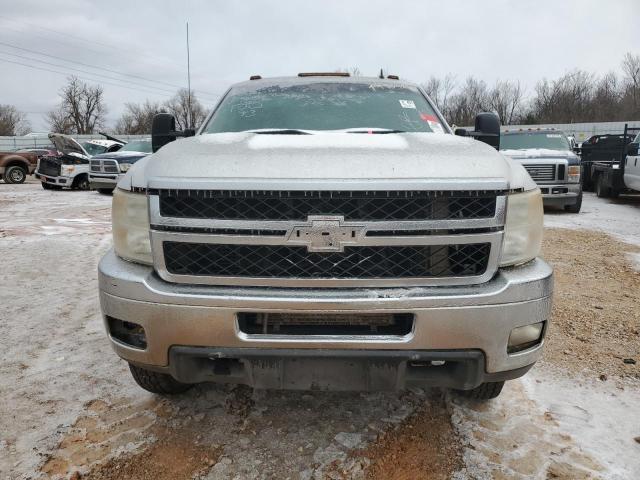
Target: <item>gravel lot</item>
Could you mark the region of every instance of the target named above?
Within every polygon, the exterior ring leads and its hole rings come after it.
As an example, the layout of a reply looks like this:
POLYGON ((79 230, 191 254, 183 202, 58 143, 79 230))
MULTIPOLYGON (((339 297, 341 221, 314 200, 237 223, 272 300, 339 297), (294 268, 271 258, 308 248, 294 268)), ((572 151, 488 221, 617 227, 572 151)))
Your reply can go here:
POLYGON ((33 181, 23 185, 0 185, 0 478, 182 479, 187 478, 225 479, 292 478, 460 479, 581 478, 632 479, 640 477, 640 364, 625 363, 625 358, 640 362, 640 261, 640 200, 637 196, 605 201, 587 193, 580 215, 548 211, 544 256, 555 266, 557 283, 553 321, 544 358, 525 378, 508 383, 499 399, 481 405, 441 390, 367 394, 252 391, 248 388, 203 385, 171 400, 149 394, 135 386, 123 361, 112 352, 104 335, 97 298, 96 264, 110 244, 110 198, 93 192, 46 191, 33 181))

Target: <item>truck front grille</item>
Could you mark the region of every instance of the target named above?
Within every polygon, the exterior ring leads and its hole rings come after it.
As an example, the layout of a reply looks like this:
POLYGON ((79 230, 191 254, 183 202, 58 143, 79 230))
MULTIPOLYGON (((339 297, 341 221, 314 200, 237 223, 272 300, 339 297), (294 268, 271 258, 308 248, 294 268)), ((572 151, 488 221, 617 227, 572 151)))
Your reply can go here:
POLYGON ((119 171, 118 165, 117 161, 113 160, 90 160, 90 171, 97 173, 118 173, 119 171))
POLYGON ((309 252, 306 247, 275 245, 246 245, 191 243, 163 241, 165 265, 168 271, 175 275, 229 277, 324 279, 362 279, 463 277, 482 275, 486 270, 491 247, 489 243, 450 245, 398 246, 366 246, 346 247, 344 252, 309 252))
POLYGON ((523 165, 530 175, 535 182, 547 182, 556 180, 556 164, 525 164, 523 165))
POLYGON ((61 165, 59 159, 52 157, 44 157, 40 159, 38 174, 39 173, 45 175, 56 177, 60 176, 61 169, 61 165))
POLYGON ((181 218, 203 218, 226 220, 306 220, 309 215, 341 215, 346 220, 408 220, 492 218, 496 207, 496 192, 383 191, 248 191, 160 190, 160 212, 162 216, 181 218))

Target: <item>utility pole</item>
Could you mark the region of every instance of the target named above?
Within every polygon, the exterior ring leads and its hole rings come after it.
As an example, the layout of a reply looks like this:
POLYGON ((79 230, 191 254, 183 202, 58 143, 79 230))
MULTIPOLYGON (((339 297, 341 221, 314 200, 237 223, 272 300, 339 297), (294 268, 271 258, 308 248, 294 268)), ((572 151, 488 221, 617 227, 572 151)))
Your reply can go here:
POLYGON ((192 128, 191 121, 192 123, 192 116, 191 95, 190 72, 190 59, 189 36, 189 25, 187 21, 186 26, 186 32, 187 54, 187 59, 188 93, 188 109, 187 124, 186 128, 192 128))

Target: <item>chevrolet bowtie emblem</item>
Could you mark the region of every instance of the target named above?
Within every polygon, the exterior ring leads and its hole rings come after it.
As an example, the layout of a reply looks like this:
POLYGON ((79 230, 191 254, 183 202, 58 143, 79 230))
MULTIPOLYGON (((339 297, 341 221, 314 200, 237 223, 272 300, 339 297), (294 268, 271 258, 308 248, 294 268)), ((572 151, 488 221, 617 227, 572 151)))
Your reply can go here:
POLYGON ((295 226, 289 230, 286 240, 287 244, 293 244, 306 245, 309 252, 343 252, 345 245, 354 244, 358 243, 364 237, 366 228, 364 224, 353 223, 345 221, 343 216, 309 216, 307 222, 295 226))

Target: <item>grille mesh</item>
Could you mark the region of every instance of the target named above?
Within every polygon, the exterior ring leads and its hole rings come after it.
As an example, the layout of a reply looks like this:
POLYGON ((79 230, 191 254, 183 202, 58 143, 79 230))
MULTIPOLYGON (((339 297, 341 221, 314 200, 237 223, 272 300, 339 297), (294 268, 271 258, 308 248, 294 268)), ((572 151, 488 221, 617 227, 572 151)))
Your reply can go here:
POLYGON ((298 247, 263 245, 234 245, 170 242, 163 242, 166 268, 171 274, 201 276, 321 279, 322 278, 351 279, 418 278, 462 276, 475 276, 483 274, 486 270, 490 249, 490 243, 455 245, 413 246, 347 247, 344 252, 320 253, 307 252, 306 247, 298 247))
POLYGON ((39 173, 46 175, 53 176, 55 177, 60 176, 61 169, 61 165, 58 159, 52 158, 44 157, 40 159, 39 169, 39 173))
POLYGON ((309 215, 341 215, 350 220, 417 220, 471 218, 492 218, 495 212, 497 192, 441 192, 419 191, 285 191, 166 191, 160 191, 160 211, 162 216, 184 218, 207 218, 237 220, 306 220, 309 215))
POLYGON ((526 164, 528 165, 523 165, 530 175, 534 181, 538 182, 543 181, 555 181, 555 173, 556 165, 552 164, 526 164))

